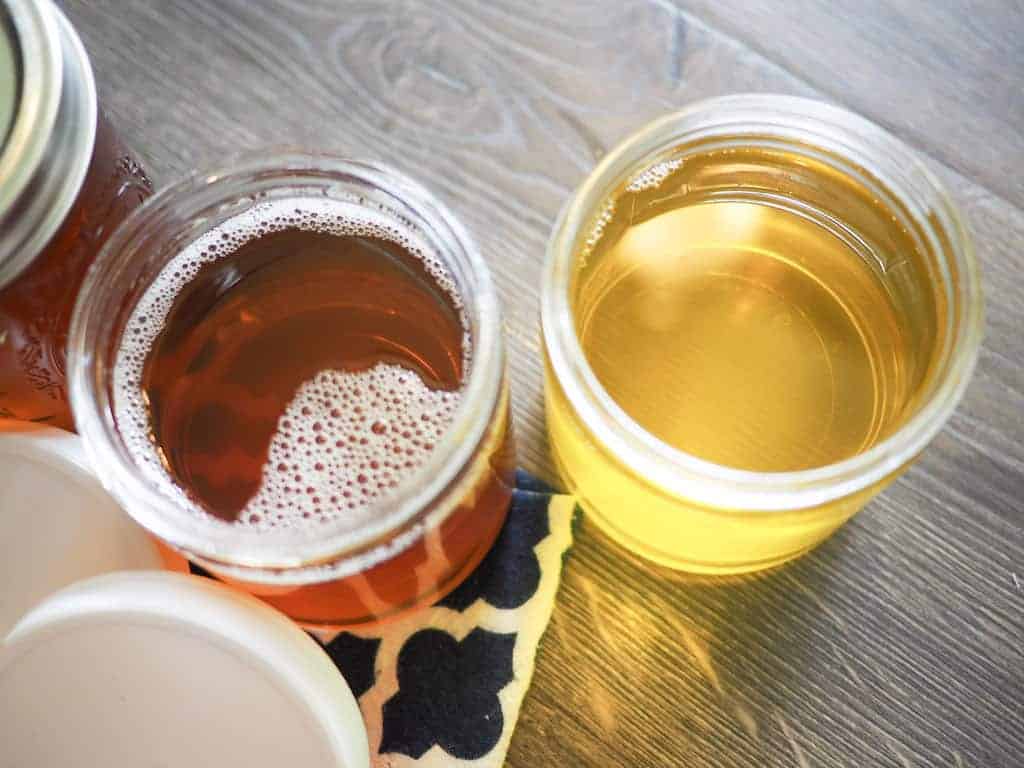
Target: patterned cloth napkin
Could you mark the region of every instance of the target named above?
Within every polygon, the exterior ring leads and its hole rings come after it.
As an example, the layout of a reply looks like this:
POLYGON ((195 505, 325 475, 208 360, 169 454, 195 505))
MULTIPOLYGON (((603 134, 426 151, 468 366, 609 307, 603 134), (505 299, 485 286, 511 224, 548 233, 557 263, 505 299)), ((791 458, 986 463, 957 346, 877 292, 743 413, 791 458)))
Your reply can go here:
POLYGON ((492 550, 462 585, 432 607, 372 631, 340 634, 319 638, 358 699, 367 729, 373 768, 418 768, 449 767, 496 768, 503 764, 520 708, 531 679, 537 647, 552 612, 564 556, 571 543, 574 499, 556 494, 521 471, 507 520, 492 550))

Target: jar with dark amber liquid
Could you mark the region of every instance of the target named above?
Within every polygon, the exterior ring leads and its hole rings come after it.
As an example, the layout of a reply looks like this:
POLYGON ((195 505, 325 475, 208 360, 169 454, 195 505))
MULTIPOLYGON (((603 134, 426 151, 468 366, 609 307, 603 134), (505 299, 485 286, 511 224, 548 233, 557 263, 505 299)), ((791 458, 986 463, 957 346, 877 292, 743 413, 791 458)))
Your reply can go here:
POLYGON ((39 422, 67 428, 73 427, 65 382, 65 349, 71 312, 83 278, 107 236, 152 192, 149 179, 127 152, 100 109, 90 63, 78 35, 51 0, 0 0, 0 416, 39 422))
POLYGON ((168 567, 187 570, 185 558, 218 579, 255 595, 310 629, 350 629, 397 619, 441 599, 472 573, 495 542, 504 524, 514 485, 515 451, 499 301, 486 261, 454 216, 420 184, 379 163, 329 155, 260 151, 165 187, 129 216, 105 244, 83 284, 70 327, 68 382, 77 425, 100 481, 132 517, 163 543, 168 567))

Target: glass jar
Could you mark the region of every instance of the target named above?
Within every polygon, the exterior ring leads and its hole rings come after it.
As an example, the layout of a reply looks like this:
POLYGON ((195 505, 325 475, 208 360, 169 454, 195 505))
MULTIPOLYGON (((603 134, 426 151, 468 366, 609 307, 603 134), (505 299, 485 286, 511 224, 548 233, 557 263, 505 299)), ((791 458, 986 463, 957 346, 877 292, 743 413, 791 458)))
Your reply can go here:
POLYGON ((103 484, 135 519, 174 551, 217 577, 258 596, 306 626, 326 628, 352 627, 388 619, 436 600, 460 583, 478 564, 499 533, 511 498, 515 461, 509 410, 509 390, 497 295, 484 260, 459 222, 420 185, 381 165, 321 155, 262 155, 239 159, 229 167, 200 173, 155 195, 124 222, 107 243, 85 281, 72 323, 69 378, 76 423, 103 484), (452 421, 422 466, 404 477, 395 491, 372 508, 373 518, 352 525, 343 516, 309 526, 255 529, 200 511, 148 469, 126 439, 124 425, 119 424, 115 368, 127 324, 146 293, 165 267, 191 244, 212 232, 219 242, 219 226, 246 214, 262 220, 261 205, 313 199, 352 207, 413 236, 446 269, 462 302, 470 356, 463 374, 460 401, 452 421))
MULTIPOLYGON (((976 361, 983 328, 980 278, 970 238, 955 206, 936 178, 906 146, 872 123, 841 109, 804 99, 772 95, 741 95, 702 101, 651 123, 610 152, 573 195, 554 226, 543 275, 542 322, 547 361, 547 419, 553 454, 563 478, 594 522, 625 547, 666 566, 702 573, 735 573, 769 567, 796 556, 819 543, 901 473, 943 426, 963 394, 976 361), (581 313, 594 317, 584 283, 602 267, 593 246, 617 226, 645 225, 647 209, 633 208, 627 225, 615 224, 620 199, 633 204, 651 189, 657 189, 652 216, 677 206, 757 201, 825 228, 866 258, 854 261, 883 291, 906 345, 903 361, 879 352, 880 365, 895 366, 900 398, 872 406, 888 409, 885 426, 862 445, 835 460, 786 471, 759 471, 707 459, 659 439, 610 394, 581 343, 581 313)), ((742 382, 748 353, 776 368, 779 398, 793 400, 774 422, 784 428, 789 418, 802 415, 798 393, 785 390, 800 372, 786 370, 770 349, 749 350, 758 334, 731 340, 731 358, 707 345, 725 334, 708 317, 741 316, 752 308, 717 296, 743 296, 754 290, 774 291, 775 318, 787 327, 762 338, 780 338, 802 319, 787 313, 786 276, 770 286, 775 274, 799 274, 805 291, 836 294, 815 276, 822 253, 802 246, 797 226, 783 232, 794 256, 788 264, 749 270, 720 294, 704 288, 692 294, 692 310, 656 292, 693 265, 675 252, 692 227, 669 237, 649 228, 643 233, 647 263, 634 266, 653 272, 651 299, 639 310, 653 328, 674 312, 693 320, 658 353, 670 356, 682 343, 698 350, 678 375, 700 378, 700 391, 715 399, 716 416, 700 426, 703 441, 717 449, 725 445, 713 419, 732 416, 729 395, 721 396, 724 376, 735 372, 740 386, 760 387, 757 381, 742 382), (708 352, 724 366, 706 365, 708 352)), ((762 226, 750 206, 716 207, 706 251, 724 265, 751 262, 719 247, 740 229, 762 226)), ((862 394, 852 382, 832 380, 833 407, 840 410, 862 394)), ((750 442, 759 440, 756 408, 750 421, 739 425, 750 442)), ((627 379, 654 375, 648 365, 619 372, 627 379)), ((830 352, 822 344, 823 373, 828 383, 830 352)), ((616 287, 608 277, 603 290, 623 290, 616 287)), ((790 349, 790 363, 803 362, 790 349)), ((687 437, 685 420, 676 433, 687 437)), ((620 329, 628 314, 617 314, 620 329)))
POLYGON ((129 154, 100 110, 88 57, 73 27, 49 0, 0 0, 0 416, 72 428, 65 378, 65 352, 70 315, 82 279, 106 238, 125 216, 151 193, 151 182, 129 154))

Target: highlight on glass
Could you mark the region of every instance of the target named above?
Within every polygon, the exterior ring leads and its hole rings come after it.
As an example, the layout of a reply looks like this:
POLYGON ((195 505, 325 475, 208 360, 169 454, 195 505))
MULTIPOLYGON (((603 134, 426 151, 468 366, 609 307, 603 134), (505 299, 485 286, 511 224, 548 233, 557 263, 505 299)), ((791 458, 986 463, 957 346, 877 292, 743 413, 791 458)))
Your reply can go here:
POLYGON ((242 158, 228 168, 199 174, 157 194, 124 223, 108 242, 86 280, 72 320, 70 392, 77 424, 102 481, 133 517, 173 551, 220 578, 251 592, 308 626, 347 627, 384 620, 439 598, 471 572, 496 538, 510 502, 515 460, 509 421, 509 395, 497 296, 485 263, 461 225, 423 187, 383 165, 322 155, 288 154, 242 158))
POLYGON ((542 320, 547 363, 547 417, 552 450, 560 472, 592 520, 625 547, 662 564, 694 572, 730 574, 782 563, 819 543, 904 470, 943 426, 964 392, 977 356, 983 327, 980 279, 969 235, 949 195, 912 151, 876 125, 841 109, 805 99, 770 95, 741 95, 703 101, 653 122, 613 150, 576 191, 554 226, 543 277, 542 320))

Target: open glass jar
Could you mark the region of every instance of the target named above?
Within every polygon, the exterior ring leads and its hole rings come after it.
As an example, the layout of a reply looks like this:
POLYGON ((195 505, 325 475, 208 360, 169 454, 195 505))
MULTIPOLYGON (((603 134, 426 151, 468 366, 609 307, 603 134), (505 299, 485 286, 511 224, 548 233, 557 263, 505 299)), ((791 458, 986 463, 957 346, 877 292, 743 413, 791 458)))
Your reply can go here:
POLYGON ((651 123, 610 152, 571 198, 554 227, 543 278, 542 319, 547 361, 547 415, 553 454, 564 479, 594 521, 620 544, 661 564, 700 573, 734 573, 767 567, 797 556, 826 537, 904 470, 941 428, 964 393, 977 356, 983 327, 980 280, 971 241, 954 204, 935 177, 906 146, 874 124, 841 109, 805 99, 771 95, 741 95, 703 101, 651 123))
POLYGON ((107 243, 86 280, 74 314, 70 347, 70 384, 76 422, 102 482, 134 518, 169 547, 216 576, 253 593, 309 627, 349 627, 387 619, 441 597, 470 573, 496 539, 511 499, 514 464, 505 358, 497 296, 484 260, 455 218, 421 186, 383 165, 322 155, 288 154, 241 157, 229 167, 200 173, 157 194, 125 221, 107 243), (453 318, 457 332, 452 349, 437 347, 435 331, 453 318), (445 430, 425 437, 441 410, 449 415, 445 430), (439 313, 416 314, 425 305, 441 308, 439 313))

